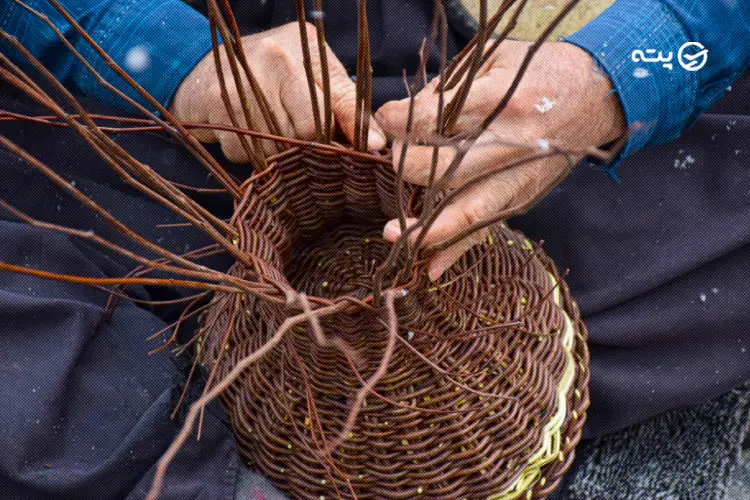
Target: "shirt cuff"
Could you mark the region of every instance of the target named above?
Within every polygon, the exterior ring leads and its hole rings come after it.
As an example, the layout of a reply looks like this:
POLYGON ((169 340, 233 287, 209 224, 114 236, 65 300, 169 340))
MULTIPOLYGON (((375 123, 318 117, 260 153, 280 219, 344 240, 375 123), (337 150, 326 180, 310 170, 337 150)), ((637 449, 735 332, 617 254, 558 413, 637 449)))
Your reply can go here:
MULTIPOLYGON (((114 60, 125 71, 163 106, 167 107, 180 84, 195 66, 212 48, 209 23, 205 17, 180 0, 122 0, 106 11, 90 29, 90 35, 114 60)), ((88 45, 80 52, 104 78, 148 109, 153 110, 151 105, 112 70, 88 45)), ((121 101, 101 86, 91 74, 84 70, 74 76, 77 86, 87 94, 96 96, 107 102, 121 101)), ((121 104, 130 108, 125 102, 121 104)))
POLYGON ((669 9, 662 2, 655 0, 617 0, 613 5, 565 41, 577 45, 590 53, 609 77, 622 105, 630 134, 629 139, 610 171, 616 177, 616 167, 622 160, 645 146, 664 143, 677 137, 686 126, 695 104, 698 82, 695 72, 686 71, 678 64, 677 55, 681 46, 689 41, 683 27, 669 9), (632 54, 638 49, 647 57, 655 59, 659 53, 670 61, 647 62, 632 54), (671 69, 664 64, 672 63, 671 69), (656 52, 645 52, 652 49, 656 52))

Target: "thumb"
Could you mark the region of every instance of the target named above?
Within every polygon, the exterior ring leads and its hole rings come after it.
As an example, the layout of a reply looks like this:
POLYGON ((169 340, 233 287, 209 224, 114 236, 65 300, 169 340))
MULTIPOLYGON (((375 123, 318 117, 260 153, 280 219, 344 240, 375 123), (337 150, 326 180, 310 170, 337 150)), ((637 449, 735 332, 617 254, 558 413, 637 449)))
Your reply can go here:
MULTIPOLYGON (((450 239, 472 225, 483 220, 492 214, 493 205, 488 198, 487 189, 483 186, 476 186, 469 189, 450 204, 443 208, 430 228, 421 244, 422 247, 428 247, 450 239)), ((468 250, 483 241, 489 233, 489 228, 483 228, 471 234, 447 248, 438 251, 431 255, 428 264, 428 275, 432 281, 436 280, 447 270, 468 250)), ((401 234, 398 220, 392 220, 387 223, 384 229, 384 237, 387 241, 394 242, 401 234)), ((410 235, 410 241, 414 243, 421 229, 410 235)), ((417 219, 407 219, 407 227, 413 226, 417 219)))
POLYGON ((464 239, 445 249, 437 252, 431 256, 428 265, 428 276, 432 281, 436 281, 462 257, 467 252, 473 247, 485 241, 490 234, 490 228, 483 228, 464 239))
MULTIPOLYGON (((355 136, 356 104, 356 86, 341 63, 330 51, 329 54, 330 84, 332 111, 337 122, 350 142, 354 142, 355 136)), ((372 117, 369 121, 369 128, 367 140, 369 150, 382 150, 386 144, 385 135, 372 117)), ((370 109, 365 111, 369 113, 370 109)))
MULTIPOLYGON (((437 252, 430 257, 428 264, 428 276, 433 282, 438 279, 461 258, 461 256, 474 246, 485 241, 490 232, 490 228, 483 228, 445 249, 437 252)), ((463 228, 456 222, 455 217, 450 216, 445 220, 436 221, 437 229, 427 235, 423 246, 428 246, 430 241, 437 241, 444 236, 454 234, 463 228)), ((401 233, 398 219, 388 221, 384 229, 383 236, 389 242, 394 243, 401 233)), ((413 226, 418 220, 414 218, 410 218, 406 220, 407 228, 413 226)), ((418 237, 419 229, 410 235, 409 240, 413 243, 418 237)))

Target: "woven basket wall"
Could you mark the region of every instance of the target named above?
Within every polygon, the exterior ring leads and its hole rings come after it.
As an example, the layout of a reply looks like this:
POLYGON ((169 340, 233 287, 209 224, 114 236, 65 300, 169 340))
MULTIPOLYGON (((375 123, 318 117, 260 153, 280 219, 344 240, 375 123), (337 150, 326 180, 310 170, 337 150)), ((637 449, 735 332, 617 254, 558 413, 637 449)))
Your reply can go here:
MULTIPOLYGON (((405 284, 396 301, 400 338, 387 371, 363 405, 350 435, 327 456, 320 450, 344 425, 354 395, 380 363, 388 340, 385 309, 354 307, 320 321, 327 336, 345 341, 358 353, 358 377, 344 354, 332 346, 320 346, 309 327, 297 327, 223 396, 243 457, 293 498, 414 499, 544 498, 554 488, 572 460, 588 404, 586 331, 577 307, 551 260, 520 233, 498 224, 486 242, 470 251, 436 283, 422 276, 405 284), (451 378, 423 361, 428 357, 451 378), (457 386, 454 381, 472 388, 476 393, 457 386), (517 326, 501 326, 517 320, 517 326)), ((395 214, 395 180, 391 165, 364 164, 330 153, 291 149, 273 159, 273 175, 261 182, 245 185, 245 197, 236 210, 240 248, 259 256, 267 274, 314 298, 332 299, 344 294, 366 300, 372 293, 372 275, 391 247, 381 237, 383 223, 395 214)), ((289 314, 284 307, 244 296, 218 294, 203 320, 202 359, 209 368, 219 362, 219 379, 237 362, 264 344, 289 314)), ((419 204, 419 191, 407 188, 402 203, 408 212, 419 204)), ((238 264, 229 273, 240 276, 249 271, 238 264)))

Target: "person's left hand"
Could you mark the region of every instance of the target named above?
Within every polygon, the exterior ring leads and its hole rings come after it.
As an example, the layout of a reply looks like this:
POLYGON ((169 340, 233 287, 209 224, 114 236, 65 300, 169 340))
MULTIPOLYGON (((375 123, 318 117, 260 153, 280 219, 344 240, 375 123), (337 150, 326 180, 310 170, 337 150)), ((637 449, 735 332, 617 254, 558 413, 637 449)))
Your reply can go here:
MULTIPOLYGON (((454 188, 461 186, 474 177, 525 155, 540 153, 550 142, 561 149, 581 151, 592 146, 601 146, 620 138, 627 131, 619 98, 611 93, 612 83, 596 68, 591 55, 574 45, 562 42, 544 43, 534 58, 508 106, 480 137, 464 158, 447 187, 454 188)), ((563 156, 555 156, 504 169, 460 194, 438 217, 422 243, 425 248, 444 242, 477 222, 484 221, 515 207, 528 207, 564 177, 569 169, 569 161, 563 156)), ((477 74, 453 133, 470 132, 476 129, 498 104, 513 80, 530 45, 526 42, 505 40, 477 74)), ((416 95, 411 140, 429 139, 435 135, 438 104, 437 78, 416 95)), ((375 115, 385 133, 393 137, 393 165, 398 168, 406 127, 409 99, 385 103, 375 115)), ((483 229, 432 255, 427 270, 431 279, 437 279, 467 250, 487 237, 489 229, 483 229)), ((434 147, 410 143, 407 149, 404 171, 405 180, 414 184, 427 185, 434 147)), ((441 177, 456 154, 455 148, 440 147, 436 177, 441 177)), ((400 235, 399 220, 392 220, 385 226, 384 237, 393 243, 400 235)), ((458 85, 445 94, 447 104, 457 90, 458 85)), ((576 162, 583 157, 582 153, 574 156, 576 162)), ((411 240, 417 238, 418 230, 412 233, 411 240)))

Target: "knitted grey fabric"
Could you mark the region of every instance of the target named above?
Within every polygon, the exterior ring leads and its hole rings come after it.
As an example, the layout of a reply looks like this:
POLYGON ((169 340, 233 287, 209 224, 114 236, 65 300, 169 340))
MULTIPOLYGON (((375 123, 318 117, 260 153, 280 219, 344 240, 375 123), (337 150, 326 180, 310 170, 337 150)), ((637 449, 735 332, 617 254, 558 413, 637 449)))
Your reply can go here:
POLYGON ((745 445, 741 457, 741 464, 733 471, 729 482, 726 500, 745 500, 750 499, 750 441, 746 435, 745 445))
POLYGON ((645 422, 581 445, 578 450, 576 462, 559 489, 549 500, 750 500, 750 462, 743 441, 747 440, 750 417, 750 385, 746 385, 703 405, 689 409, 669 412, 645 422))

